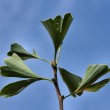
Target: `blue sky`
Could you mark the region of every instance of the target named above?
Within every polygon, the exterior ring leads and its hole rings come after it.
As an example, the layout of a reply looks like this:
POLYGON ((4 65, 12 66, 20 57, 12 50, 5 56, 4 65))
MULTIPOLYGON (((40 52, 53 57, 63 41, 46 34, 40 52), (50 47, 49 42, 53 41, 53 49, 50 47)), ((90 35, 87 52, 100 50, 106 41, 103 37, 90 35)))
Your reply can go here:
MULTIPOLYGON (((53 58, 54 48, 48 33, 39 20, 44 20, 49 18, 53 18, 58 15, 63 15, 69 12, 75 17, 68 32, 63 44, 61 53, 61 57, 59 61, 59 66, 64 68, 71 72, 80 76, 84 76, 83 75, 86 69, 89 64, 108 64, 110 68, 110 7, 110 0, 51 0, 0 0, 0 65, 4 65, 3 59, 7 57, 6 53, 8 52, 12 43, 15 42, 19 43, 29 51, 32 52, 33 47, 40 56, 49 60, 50 62, 53 58)), ((35 109, 42 110, 58 110, 58 103, 55 91, 53 86, 49 82, 43 81, 38 82, 33 84, 27 88, 22 92, 16 96, 6 99, 0 96, 0 110, 37 110, 35 109)), ((70 97, 64 101, 65 110, 91 110, 95 109, 102 110, 108 110, 110 107, 110 86, 109 84, 98 92, 94 93, 89 93, 85 92, 81 97, 74 98, 70 97)), ((38 74, 42 76, 52 78, 53 76, 51 67, 47 64, 41 61, 34 60, 26 61, 27 65, 34 71, 38 74)), ((64 84, 60 76, 58 72, 58 74, 60 87, 62 94, 66 95, 70 94, 67 88, 64 84)), ((6 78, 0 77, 1 82, 0 87, 1 89, 4 85, 14 81, 19 80, 15 78, 6 78)), ((102 78, 110 77, 110 74, 107 75, 102 78)))

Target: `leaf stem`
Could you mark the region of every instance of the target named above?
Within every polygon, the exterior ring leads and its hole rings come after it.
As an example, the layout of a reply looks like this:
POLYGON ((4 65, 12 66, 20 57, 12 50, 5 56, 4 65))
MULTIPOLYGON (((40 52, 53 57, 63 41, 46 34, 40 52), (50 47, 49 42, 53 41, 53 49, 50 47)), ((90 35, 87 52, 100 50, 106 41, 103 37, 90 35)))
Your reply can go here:
POLYGON ((61 49, 61 45, 58 50, 58 54, 56 62, 57 64, 60 57, 61 49))
POLYGON ((56 64, 56 56, 57 52, 55 50, 54 57, 54 61, 56 64))
POLYGON ((54 82, 50 79, 46 78, 43 79, 46 80, 52 83, 54 82))
POLYGON ((38 59, 46 62, 50 64, 51 66, 51 62, 48 61, 48 60, 41 58, 38 59))
POLYGON ((72 95, 72 93, 68 95, 63 98, 65 99, 72 95))

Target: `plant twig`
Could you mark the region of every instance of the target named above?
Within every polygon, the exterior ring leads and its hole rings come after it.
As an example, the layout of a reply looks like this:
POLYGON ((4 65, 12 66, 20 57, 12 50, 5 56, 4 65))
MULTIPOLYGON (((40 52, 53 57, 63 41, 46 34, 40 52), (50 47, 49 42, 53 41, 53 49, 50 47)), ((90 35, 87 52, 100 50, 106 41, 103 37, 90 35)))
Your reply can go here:
POLYGON ((63 102, 64 96, 62 96, 59 88, 57 76, 57 66, 55 62, 53 60, 51 63, 52 69, 53 67, 54 78, 52 79, 56 90, 57 95, 59 102, 59 106, 60 110, 63 110, 63 102))

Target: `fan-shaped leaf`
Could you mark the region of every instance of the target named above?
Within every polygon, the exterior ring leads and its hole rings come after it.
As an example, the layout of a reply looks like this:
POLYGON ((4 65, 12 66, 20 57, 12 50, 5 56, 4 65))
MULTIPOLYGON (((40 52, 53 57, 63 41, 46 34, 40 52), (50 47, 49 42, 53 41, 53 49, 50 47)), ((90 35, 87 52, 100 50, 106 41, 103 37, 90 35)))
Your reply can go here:
POLYGON ((10 77, 14 77, 29 78, 33 78, 42 79, 46 79, 39 76, 34 73, 26 66, 22 60, 18 55, 14 53, 12 56, 12 57, 5 59, 4 62, 5 62, 7 66, 4 66, 0 67, 1 71, 1 75, 4 76, 10 77))
POLYGON ((59 47, 59 45, 60 47, 66 34, 73 19, 72 15, 69 13, 65 15, 63 19, 61 16, 57 16, 55 19, 50 19, 43 21, 42 22, 42 23, 45 27, 49 33, 54 45, 55 51, 55 57, 57 52, 57 51, 59 47))
POLYGON ((32 83, 38 80, 34 79, 30 79, 28 80, 23 80, 12 83, 9 84, 4 87, 0 92, 0 96, 9 97, 16 95, 19 93, 32 83))
MULTIPOLYGON (((67 86, 70 92, 70 93, 74 93, 72 94, 75 98, 76 94, 74 92, 78 87, 80 84, 82 80, 82 78, 78 76, 73 74, 62 68, 59 68, 59 70, 63 80, 67 86)), ((81 95, 82 93, 83 92, 79 93, 76 95, 81 95)))
POLYGON ((103 87, 110 82, 110 78, 106 78, 108 79, 105 79, 97 83, 91 85, 87 88, 84 90, 90 92, 95 92, 99 90, 103 87))
POLYGON ((35 51, 34 50, 34 54, 31 54, 27 51, 20 45, 16 43, 12 43, 14 44, 11 44, 11 49, 7 54, 10 56, 12 56, 13 53, 15 53, 20 57, 22 58, 20 59, 27 60, 25 59, 35 58, 39 58, 39 57, 35 51))
POLYGON ((105 74, 109 72, 108 66, 103 64, 101 65, 90 65, 87 69, 85 73, 84 78, 83 78, 81 83, 76 91, 77 92, 78 92, 82 91, 88 87, 98 79, 105 74))

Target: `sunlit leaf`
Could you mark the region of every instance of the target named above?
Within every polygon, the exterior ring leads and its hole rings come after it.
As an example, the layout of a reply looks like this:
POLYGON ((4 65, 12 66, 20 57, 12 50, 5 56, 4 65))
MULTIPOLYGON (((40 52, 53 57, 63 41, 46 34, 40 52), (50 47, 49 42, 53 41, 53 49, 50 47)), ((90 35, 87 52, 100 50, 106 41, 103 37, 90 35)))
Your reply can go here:
POLYGON ((82 82, 81 83, 76 91, 77 92, 78 92, 82 91, 88 87, 98 79, 102 76, 109 72, 108 66, 103 64, 101 65, 90 65, 87 69, 85 73, 84 78, 82 78, 82 82))
POLYGON ((0 92, 0 96, 9 97, 16 95, 26 88, 28 86, 34 82, 38 80, 32 79, 28 79, 30 80, 23 80, 11 83, 5 86, 0 92))
MULTIPOLYGON (((73 74, 62 68, 59 68, 59 70, 63 80, 67 86, 70 92, 70 93, 74 93, 72 94, 75 98, 76 94, 74 92, 78 87, 80 84, 82 80, 82 78, 78 76, 73 74)), ((80 95, 83 93, 81 92, 76 95, 80 95)))
POLYGON ((60 15, 58 16, 54 19, 50 19, 43 21, 42 22, 42 23, 45 27, 49 33, 54 45, 55 51, 55 56, 57 53, 57 49, 58 51, 59 45, 60 47, 66 34, 73 19, 72 15, 69 13, 67 15, 66 13, 63 19, 60 15))
POLYGON ((87 88, 84 90, 90 92, 95 92, 99 90, 103 87, 110 82, 110 78, 106 79, 105 79, 97 83, 91 85, 87 88))
POLYGON ((27 51, 20 45, 16 43, 12 43, 14 44, 11 44, 11 49, 7 54, 10 56, 12 56, 13 53, 15 53, 20 57, 22 58, 20 59, 27 60, 25 59, 35 58, 39 58, 39 57, 35 51, 34 50, 34 54, 31 54, 27 51))
POLYGON ((5 62, 7 66, 3 66, 0 68, 1 70, 1 74, 2 76, 13 77, 29 78, 32 78, 45 79, 39 76, 33 72, 26 66, 22 60, 18 55, 14 53, 11 57, 4 60, 4 62, 5 62))

